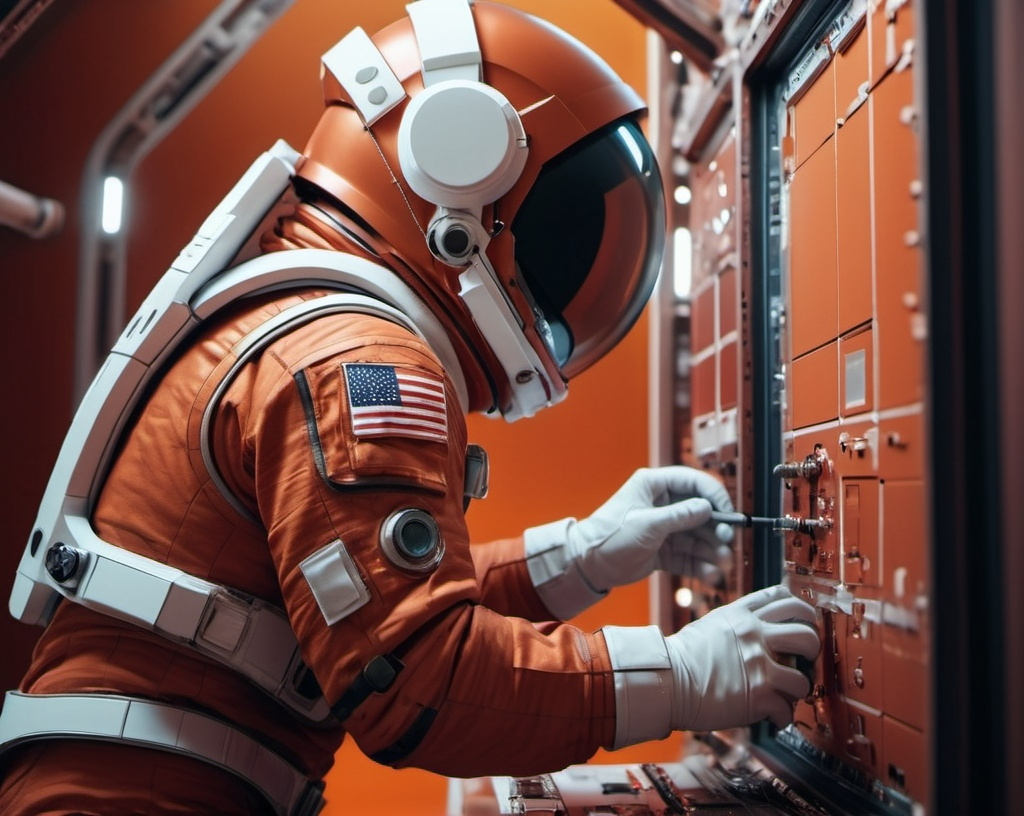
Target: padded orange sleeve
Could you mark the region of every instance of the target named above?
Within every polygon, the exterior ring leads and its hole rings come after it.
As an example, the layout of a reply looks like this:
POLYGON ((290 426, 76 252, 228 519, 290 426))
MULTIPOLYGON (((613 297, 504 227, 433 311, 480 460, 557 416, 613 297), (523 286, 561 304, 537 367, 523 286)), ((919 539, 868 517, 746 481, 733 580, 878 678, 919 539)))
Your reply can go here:
POLYGON ((306 657, 330 703, 336 702, 371 658, 396 652, 405 666, 389 690, 371 695, 344 724, 365 752, 388 764, 417 766, 457 776, 549 770, 584 760, 613 738, 614 695, 604 640, 568 625, 541 624, 499 614, 513 607, 545 618, 521 560, 521 545, 500 545, 475 564, 461 503, 467 428, 449 380, 445 441, 389 436, 364 439, 353 433, 352 407, 343 366, 360 363, 392 366, 444 377, 437 360, 419 340, 401 328, 374 317, 345 315, 321 319, 276 342, 245 384, 246 402, 259 409, 248 416, 244 444, 254 479, 255 500, 266 527, 287 610, 306 657), (339 539, 358 569, 369 599, 343 619, 328 623, 299 564, 310 554, 339 539), (431 514, 441 530, 446 551, 439 567, 427 574, 409 574, 392 563, 380 545, 382 524, 391 513, 409 507, 431 514), (482 565, 487 597, 505 610, 485 607, 477 570, 482 565), (427 721, 432 722, 410 742, 410 730, 427 721))
POLYGON ((532 621, 546 621, 554 618, 541 600, 532 583, 526 563, 522 536, 500 540, 482 545, 474 545, 471 550, 482 595, 481 603, 498 613, 526 618, 532 621))

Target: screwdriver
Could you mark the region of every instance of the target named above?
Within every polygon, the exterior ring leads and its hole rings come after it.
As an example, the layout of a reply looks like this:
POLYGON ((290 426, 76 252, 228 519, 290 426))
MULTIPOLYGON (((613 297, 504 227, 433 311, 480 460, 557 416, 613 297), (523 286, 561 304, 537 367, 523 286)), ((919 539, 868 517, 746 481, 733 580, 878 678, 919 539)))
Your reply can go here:
POLYGON ((725 512, 712 510, 711 521, 742 527, 769 526, 774 530, 784 530, 808 532, 814 529, 825 529, 831 526, 829 522, 819 519, 805 519, 790 517, 760 517, 737 512, 725 512))

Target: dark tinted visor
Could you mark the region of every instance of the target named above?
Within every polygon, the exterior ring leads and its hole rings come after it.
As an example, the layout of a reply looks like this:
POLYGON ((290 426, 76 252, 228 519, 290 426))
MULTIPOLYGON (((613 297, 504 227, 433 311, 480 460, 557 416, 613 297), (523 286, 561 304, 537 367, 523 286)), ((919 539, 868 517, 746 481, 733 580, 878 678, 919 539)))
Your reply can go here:
POLYGON ((545 164, 512 223, 516 259, 522 281, 550 329, 547 343, 567 380, 595 362, 610 350, 636 321, 653 289, 664 249, 665 215, 662 185, 654 155, 638 124, 630 118, 606 126, 545 164))

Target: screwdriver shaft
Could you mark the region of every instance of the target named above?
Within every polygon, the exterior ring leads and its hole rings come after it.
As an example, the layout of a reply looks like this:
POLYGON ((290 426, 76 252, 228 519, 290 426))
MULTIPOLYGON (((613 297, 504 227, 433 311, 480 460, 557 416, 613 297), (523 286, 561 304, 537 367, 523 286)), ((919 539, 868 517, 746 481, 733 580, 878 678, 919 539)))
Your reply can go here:
POLYGON ((819 529, 828 529, 830 525, 829 521, 818 519, 803 519, 792 517, 780 517, 776 518, 755 516, 737 512, 725 512, 713 510, 711 516, 712 521, 743 527, 768 526, 777 531, 785 530, 807 532, 819 529))
POLYGON ((751 527, 757 525, 765 525, 774 526, 780 519, 766 517, 752 516, 747 514, 736 512, 732 512, 712 511, 711 518, 714 522, 724 523, 736 526, 747 527, 751 527))

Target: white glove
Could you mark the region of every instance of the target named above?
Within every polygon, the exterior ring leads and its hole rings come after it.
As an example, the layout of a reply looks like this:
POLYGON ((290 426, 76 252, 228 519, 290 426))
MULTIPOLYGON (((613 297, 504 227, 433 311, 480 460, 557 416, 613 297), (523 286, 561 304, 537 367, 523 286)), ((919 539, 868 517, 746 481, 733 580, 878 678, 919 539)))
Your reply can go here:
POLYGON ((792 721, 794 702, 810 693, 810 681, 803 673, 784 664, 785 656, 798 656, 812 661, 821 646, 813 607, 792 595, 786 587, 776 586, 754 592, 711 612, 665 639, 655 627, 605 627, 603 631, 616 677, 616 747, 666 736, 670 730, 712 730, 749 725, 767 717, 780 728, 792 721))
POLYGON ((565 620, 601 598, 612 587, 632 583, 649 575, 654 569, 704 577, 726 568, 731 557, 732 527, 709 523, 712 509, 730 512, 733 508, 729 495, 720 482, 710 475, 686 466, 638 469, 612 497, 591 516, 579 522, 571 518, 527 530, 524 535, 528 565, 534 585, 551 611, 565 620))

